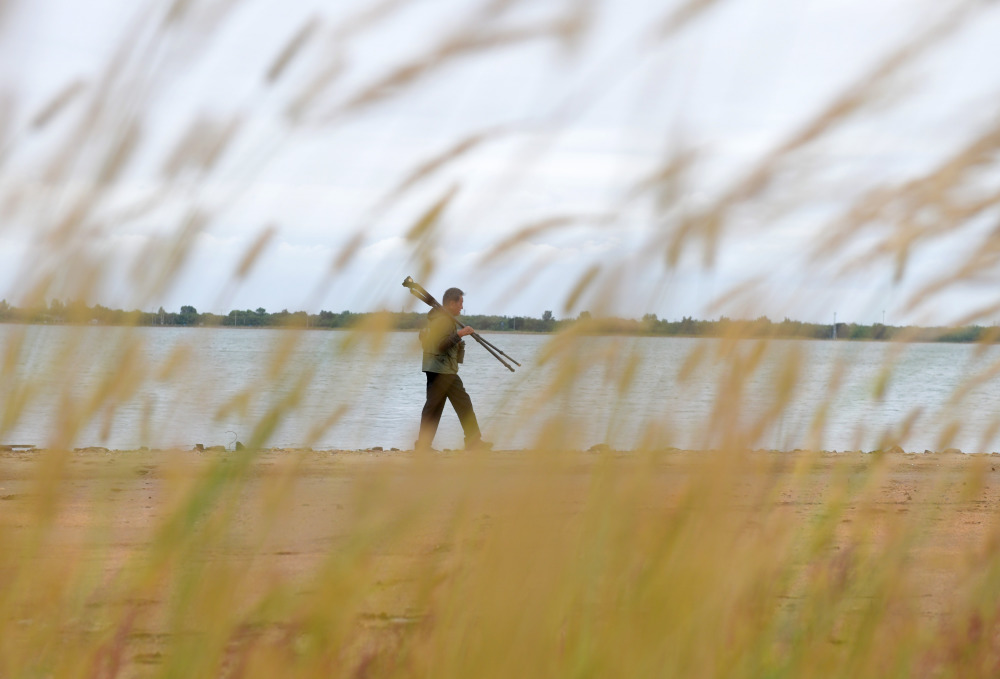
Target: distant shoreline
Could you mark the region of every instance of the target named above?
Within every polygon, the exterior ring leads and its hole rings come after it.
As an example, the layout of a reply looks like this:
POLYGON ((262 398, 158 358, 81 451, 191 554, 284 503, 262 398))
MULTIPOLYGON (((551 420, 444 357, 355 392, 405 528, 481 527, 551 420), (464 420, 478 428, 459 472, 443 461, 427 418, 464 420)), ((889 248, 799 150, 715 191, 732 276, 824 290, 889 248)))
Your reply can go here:
MULTIPOLYGON (((878 323, 867 325, 851 322, 813 323, 788 319, 773 321, 765 315, 752 319, 734 319, 723 315, 715 320, 702 320, 684 315, 680 320, 659 319, 656 314, 647 313, 640 319, 604 316, 596 317, 588 311, 581 311, 576 318, 557 319, 550 309, 540 317, 475 314, 462 314, 462 320, 482 333, 517 332, 544 334, 572 329, 576 334, 602 336, 656 336, 698 338, 727 338, 901 341, 908 342, 991 343, 1000 341, 1000 326, 895 326, 878 323)), ((265 308, 233 310, 224 315, 207 312, 201 313, 193 306, 181 306, 179 312, 166 311, 162 306, 156 312, 113 309, 98 304, 90 306, 80 301, 64 302, 54 299, 46 304, 25 308, 13 306, 0 299, 0 323, 47 325, 151 327, 192 327, 326 329, 416 330, 426 326, 427 312, 422 310, 357 312, 322 310, 314 314, 303 311, 268 312, 265 308)))
MULTIPOLYGON (((692 339, 749 339, 902 343, 989 344, 1000 343, 1000 329, 994 327, 970 326, 957 328, 908 326, 893 329, 898 331, 889 337, 853 336, 813 336, 800 334, 762 333, 757 334, 732 330, 728 332, 693 334, 651 332, 640 330, 630 331, 619 328, 601 328, 602 320, 590 321, 595 327, 579 332, 582 336, 607 337, 638 337, 692 339)), ((0 320, 0 326, 23 326, 85 328, 91 327, 110 328, 194 329, 307 331, 366 331, 360 325, 346 326, 274 325, 181 324, 73 322, 67 321, 32 321, 0 320)), ((523 335, 556 335, 569 326, 565 321, 560 329, 544 330, 516 330, 500 328, 486 328, 476 323, 474 318, 462 318, 463 321, 481 331, 492 334, 523 335)), ((392 332, 418 332, 420 327, 392 327, 383 331, 392 332)), ((372 332, 384 330, 372 328, 372 332)), ((608 319, 612 322, 623 319, 608 319)))

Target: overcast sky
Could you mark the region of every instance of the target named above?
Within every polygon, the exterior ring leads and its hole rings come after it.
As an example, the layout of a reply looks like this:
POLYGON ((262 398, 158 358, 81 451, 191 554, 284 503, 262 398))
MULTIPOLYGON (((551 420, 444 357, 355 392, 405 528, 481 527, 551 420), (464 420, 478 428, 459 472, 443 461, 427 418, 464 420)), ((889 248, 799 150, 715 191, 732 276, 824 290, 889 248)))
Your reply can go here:
MULTIPOLYGON (((466 290, 466 312, 567 317, 592 308, 633 316, 652 312, 663 318, 767 315, 817 321, 891 322, 946 322, 995 300, 996 279, 950 286, 910 311, 905 303, 928 278, 955 265, 997 221, 996 212, 986 212, 957 235, 915 250, 898 278, 889 256, 846 274, 839 268, 878 240, 862 233, 841 249, 816 250, 834 221, 864 190, 921 176, 998 120, 1000 9, 996 3, 834 0, 747 0, 689 3, 706 9, 669 33, 663 23, 683 3, 618 0, 612 2, 431 0, 140 2, 133 0, 23 0, 0 3, 0 297, 16 302, 53 266, 48 296, 70 297, 77 282, 58 273, 87 258, 107 262, 88 300, 111 306, 178 309, 184 303, 221 314, 234 308, 363 310, 417 308, 399 284, 408 275, 418 276, 425 253, 438 266, 422 283, 437 295, 452 284, 466 290), (873 103, 782 163, 767 189, 727 213, 723 237, 715 250, 696 239, 671 260, 663 240, 682 216, 709 207, 786 141, 897 50, 963 8, 970 15, 883 83, 873 103), (45 254, 67 247, 57 225, 92 186, 116 134, 137 121, 132 152, 82 221, 89 224, 61 257, 45 254), (163 289, 149 290, 136 282, 170 255, 166 242, 193 207, 210 216, 194 238, 183 269, 163 289), (409 79, 399 66, 423 62, 450 37, 508 37, 527 28, 536 35, 462 53, 409 79), (228 128, 230 140, 207 171, 170 163, 180 138, 193 128, 203 141, 228 128), (680 155, 690 160, 655 210, 652 195, 635 198, 637 185, 680 155), (435 228, 438 248, 426 253, 407 234, 432 205, 450 196, 435 228), (494 248, 523 226, 562 215, 584 218, 573 226, 534 233, 498 256, 494 248), (451 161, 398 190, 414 170, 473 135, 483 135, 451 161), (265 228, 274 231, 247 277, 233 281, 240 261, 265 228), (602 272, 580 297, 571 294, 581 276, 596 265, 602 272), (579 31, 544 32, 544 26, 579 19, 579 31), (97 101, 109 107, 96 127, 84 127, 97 101), (297 34, 302 38, 286 63, 277 58, 297 34), (376 92, 369 88, 394 72, 401 77, 376 92), (166 23, 171 4, 189 8, 166 23)), ((971 191, 996 191, 996 172, 987 167, 972 181, 971 191)))

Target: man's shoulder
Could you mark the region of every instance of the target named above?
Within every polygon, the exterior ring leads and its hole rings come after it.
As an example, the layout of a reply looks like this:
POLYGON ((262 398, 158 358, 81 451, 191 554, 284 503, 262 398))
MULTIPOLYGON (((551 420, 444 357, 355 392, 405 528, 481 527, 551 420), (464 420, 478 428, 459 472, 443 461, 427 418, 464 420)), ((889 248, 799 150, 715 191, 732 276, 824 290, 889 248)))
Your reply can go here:
POLYGON ((444 313, 439 311, 435 314, 433 309, 428 318, 428 325, 432 327, 440 327, 449 328, 453 321, 444 313))

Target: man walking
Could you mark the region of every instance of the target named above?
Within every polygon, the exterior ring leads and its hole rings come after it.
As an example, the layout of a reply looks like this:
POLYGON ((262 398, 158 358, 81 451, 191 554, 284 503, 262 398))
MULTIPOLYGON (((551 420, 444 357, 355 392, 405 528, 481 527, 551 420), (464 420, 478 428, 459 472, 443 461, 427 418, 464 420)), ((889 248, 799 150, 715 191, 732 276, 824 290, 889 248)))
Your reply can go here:
POLYGON ((464 305, 464 294, 462 290, 452 287, 444 293, 442 304, 447 313, 437 308, 432 308, 428 314, 428 326, 420 332, 423 349, 422 370, 426 375, 426 401, 421 414, 420 430, 415 446, 416 451, 429 451, 443 412, 445 400, 450 401, 458 416, 465 435, 465 446, 467 450, 489 450, 493 445, 483 441, 471 400, 458 374, 458 365, 463 362, 465 346, 463 338, 473 333, 474 329, 468 326, 458 328, 452 317, 459 317, 464 305))

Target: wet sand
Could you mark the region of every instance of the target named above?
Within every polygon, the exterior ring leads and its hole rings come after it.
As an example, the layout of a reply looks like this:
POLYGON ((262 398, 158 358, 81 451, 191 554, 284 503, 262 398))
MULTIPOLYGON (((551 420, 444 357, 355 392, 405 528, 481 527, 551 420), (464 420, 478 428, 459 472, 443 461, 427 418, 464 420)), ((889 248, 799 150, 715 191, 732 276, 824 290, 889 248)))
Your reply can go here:
MULTIPOLYGON (((382 550, 376 549, 365 564, 383 584, 365 600, 361 623, 377 630, 411 623, 421 616, 407 589, 407 573, 427 561, 476 546, 453 544, 454 507, 462 505, 481 532, 517 506, 511 495, 526 481, 539 479, 538 456, 523 451, 476 454, 445 452, 423 460, 406 451, 265 451, 252 458, 216 451, 106 451, 91 448, 58 456, 35 450, 0 450, 0 538, 6 550, 0 569, 17 571, 23 585, 58 577, 59 568, 92 571, 92 590, 84 593, 89 610, 111 612, 128 608, 138 612, 127 632, 126 657, 136 676, 158 664, 168 634, 164 602, 159 598, 123 600, 115 585, 149 552, 157 531, 189 495, 194 481, 211 469, 249 462, 227 522, 226 539, 206 550, 203 556, 242 570, 262 585, 305 579, 332 552, 345 548, 373 511, 365 506, 365 497, 433 497, 428 516, 403 539, 382 550), (489 480, 489 491, 471 501, 460 492, 471 471, 489 480), (44 550, 31 547, 40 525, 47 525, 44 550)), ((978 558, 989 554, 997 535, 996 515, 1000 514, 1000 455, 823 453, 754 453, 721 511, 752 518, 760 511, 806 524, 829 512, 828 502, 835 487, 867 486, 869 501, 859 502, 851 494, 837 516, 837 549, 849 549, 861 524, 873 540, 890 539, 898 519, 917 512, 927 536, 909 554, 919 615, 946 623, 961 575, 978 558)), ((542 482, 552 487, 552 506, 539 510, 572 516, 586 509, 591 473, 598 465, 643 466, 643 473, 665 505, 672 503, 707 464, 727 469, 716 453, 669 451, 641 460, 631 453, 576 453, 547 468, 542 482)), ((31 612, 31 594, 5 610, 5 628, 26 633, 47 621, 31 612)), ((98 623, 63 621, 80 634, 101 634, 98 623)), ((299 596, 309 596, 311 584, 303 584, 299 596)))

